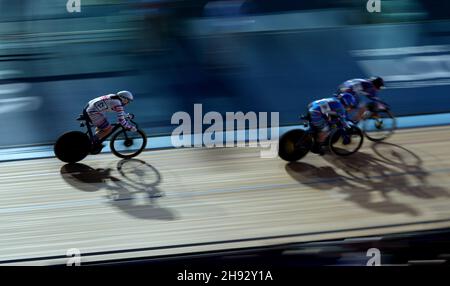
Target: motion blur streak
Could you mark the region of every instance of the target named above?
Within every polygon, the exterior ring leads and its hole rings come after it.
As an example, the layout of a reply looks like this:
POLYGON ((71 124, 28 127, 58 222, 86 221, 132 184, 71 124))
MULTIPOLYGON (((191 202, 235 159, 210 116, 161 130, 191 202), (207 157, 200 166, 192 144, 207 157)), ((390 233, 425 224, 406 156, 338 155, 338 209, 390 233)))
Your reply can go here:
POLYGON ((240 0, 220 1, 196 0, 81 0, 81 9, 68 12, 67 0, 0 0, 0 147, 13 159, 0 165, 0 264, 66 264, 68 250, 79 249, 83 263, 101 260, 273 245, 399 233, 450 227, 450 178, 450 126, 417 128, 426 121, 437 125, 448 122, 450 111, 450 7, 450 1, 406 0, 381 0, 381 12, 368 13, 365 0, 289 1, 240 0), (385 77, 387 89, 380 93, 400 122, 414 128, 400 130, 386 143, 375 144, 365 143, 360 151, 350 157, 308 155, 300 161, 288 164, 277 158, 261 159, 259 148, 193 148, 144 151, 138 158, 120 161, 110 153, 91 156, 79 163, 65 165, 55 158, 16 161, 17 155, 26 156, 21 146, 32 145, 33 152, 52 152, 51 145, 63 132, 79 128, 75 119, 90 98, 122 90, 131 90, 136 98, 126 109, 137 116, 139 125, 154 139, 170 135, 176 126, 171 124, 172 115, 183 110, 194 118, 194 104, 202 104, 203 112, 218 111, 224 119, 226 113, 278 112, 282 129, 298 123, 298 117, 312 100, 330 96, 343 80, 373 76, 385 77), (431 117, 401 117, 424 115, 431 117))
POLYGON ((450 26, 448 1, 428 1, 422 0, 382 1, 382 13, 370 13, 365 10, 366 1, 286 1, 260 1, 254 0, 220 1, 193 0, 187 1, 158 1, 82 0, 81 12, 68 13, 65 1, 57 0, 0 1, 0 87, 1 113, 8 119, 0 121, 0 128, 9 136, 0 137, 0 147, 54 142, 61 133, 78 127, 74 119, 89 99, 106 93, 127 89, 135 92, 138 104, 129 108, 136 115, 149 135, 170 134, 174 127, 170 123, 171 114, 181 110, 192 111, 193 103, 203 103, 206 112, 214 110, 220 112, 252 111, 280 112, 280 125, 297 123, 297 116, 312 99, 329 96, 344 79, 374 75, 386 76, 388 88, 382 96, 390 103, 397 116, 428 113, 449 112, 450 97, 441 96, 450 92, 449 48, 450 26))

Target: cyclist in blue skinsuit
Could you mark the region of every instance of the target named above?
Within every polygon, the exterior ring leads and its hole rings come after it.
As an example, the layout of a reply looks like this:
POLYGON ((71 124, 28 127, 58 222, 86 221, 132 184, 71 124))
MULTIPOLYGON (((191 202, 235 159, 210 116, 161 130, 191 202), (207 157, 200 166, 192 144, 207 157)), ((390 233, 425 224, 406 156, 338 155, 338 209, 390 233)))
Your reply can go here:
POLYGON ((356 114, 352 118, 354 122, 360 121, 363 115, 367 109, 382 109, 383 105, 379 102, 380 100, 376 93, 380 90, 384 88, 384 80, 380 77, 372 77, 368 79, 351 79, 346 81, 340 85, 337 92, 335 96, 338 98, 340 94, 345 93, 349 93, 355 96, 359 104, 356 108, 357 110, 356 114))
POLYGON ((342 93, 337 99, 336 97, 320 99, 313 102, 308 105, 308 112, 312 128, 316 131, 316 142, 311 151, 315 153, 323 154, 322 147, 326 139, 330 133, 330 126, 337 120, 341 120, 345 128, 350 128, 350 124, 348 118, 347 111, 358 106, 358 101, 351 93, 342 93))

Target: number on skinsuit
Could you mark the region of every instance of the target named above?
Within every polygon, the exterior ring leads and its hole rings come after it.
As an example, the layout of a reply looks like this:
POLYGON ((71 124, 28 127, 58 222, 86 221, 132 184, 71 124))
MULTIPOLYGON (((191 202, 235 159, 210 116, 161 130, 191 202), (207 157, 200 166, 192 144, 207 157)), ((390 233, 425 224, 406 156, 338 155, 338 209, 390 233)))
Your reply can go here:
POLYGON ((95 103, 95 106, 98 111, 102 111, 107 109, 108 108, 107 104, 103 101, 99 101, 95 103))
POLYGON ((331 110, 331 109, 327 101, 323 100, 324 101, 319 101, 318 104, 321 110, 322 114, 328 114, 331 110))

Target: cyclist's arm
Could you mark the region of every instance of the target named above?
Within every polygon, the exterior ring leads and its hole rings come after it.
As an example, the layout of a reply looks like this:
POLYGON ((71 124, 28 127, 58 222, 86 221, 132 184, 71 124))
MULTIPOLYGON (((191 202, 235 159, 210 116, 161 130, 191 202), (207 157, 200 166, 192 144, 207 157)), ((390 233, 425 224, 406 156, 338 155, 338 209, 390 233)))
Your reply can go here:
POLYGON ((337 109, 336 107, 336 111, 345 129, 346 128, 350 128, 351 125, 350 124, 351 120, 350 120, 348 112, 345 109, 342 105, 339 105, 337 109))
POLYGON ((378 97, 377 92, 374 88, 370 88, 366 91, 364 91, 365 95, 367 99, 365 101, 361 101, 360 103, 360 107, 365 107, 369 109, 369 110, 373 110, 377 108, 382 108, 380 107, 387 105, 381 100, 382 99, 378 97))
POLYGON ((370 101, 375 102, 382 102, 380 98, 378 97, 376 93, 372 93, 374 94, 371 94, 367 96, 370 101))
POLYGON ((378 110, 383 110, 389 108, 389 105, 382 100, 378 97, 372 97, 374 98, 370 98, 370 100, 366 105, 367 109, 373 112, 380 111, 378 110))
POLYGON ((375 87, 371 84, 365 84, 364 87, 364 91, 366 94, 366 96, 369 100, 374 101, 380 101, 380 99, 377 95, 377 91, 375 87))
POLYGON ((122 105, 118 105, 114 107, 114 111, 118 112, 117 113, 118 122, 125 128, 128 129, 132 128, 133 126, 129 124, 129 123, 126 119, 126 114, 122 105))

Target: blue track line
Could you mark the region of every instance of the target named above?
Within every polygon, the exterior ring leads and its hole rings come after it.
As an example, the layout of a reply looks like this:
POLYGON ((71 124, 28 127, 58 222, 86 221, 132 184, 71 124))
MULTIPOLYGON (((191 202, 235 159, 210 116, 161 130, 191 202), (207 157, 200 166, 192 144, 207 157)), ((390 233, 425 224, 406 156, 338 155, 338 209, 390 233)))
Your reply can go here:
MULTIPOLYGON (((53 146, 49 145, 47 146, 38 146, 26 147, 8 148, 0 149, 0 162, 20 160, 24 160, 44 158, 54 157, 53 146)), ((450 113, 423 115, 401 117, 397 118, 397 126, 399 129, 406 128, 411 128, 426 127, 444 125, 450 125, 450 113)), ((159 136, 157 137, 148 137, 148 141, 146 150, 153 150, 158 149, 173 148, 171 140, 171 136, 159 136)), ((279 134, 280 135, 292 129, 303 128, 303 125, 295 125, 289 126, 280 127, 279 134)), ((109 141, 106 141, 107 145, 102 152, 103 153, 111 152, 109 145, 109 141)))

